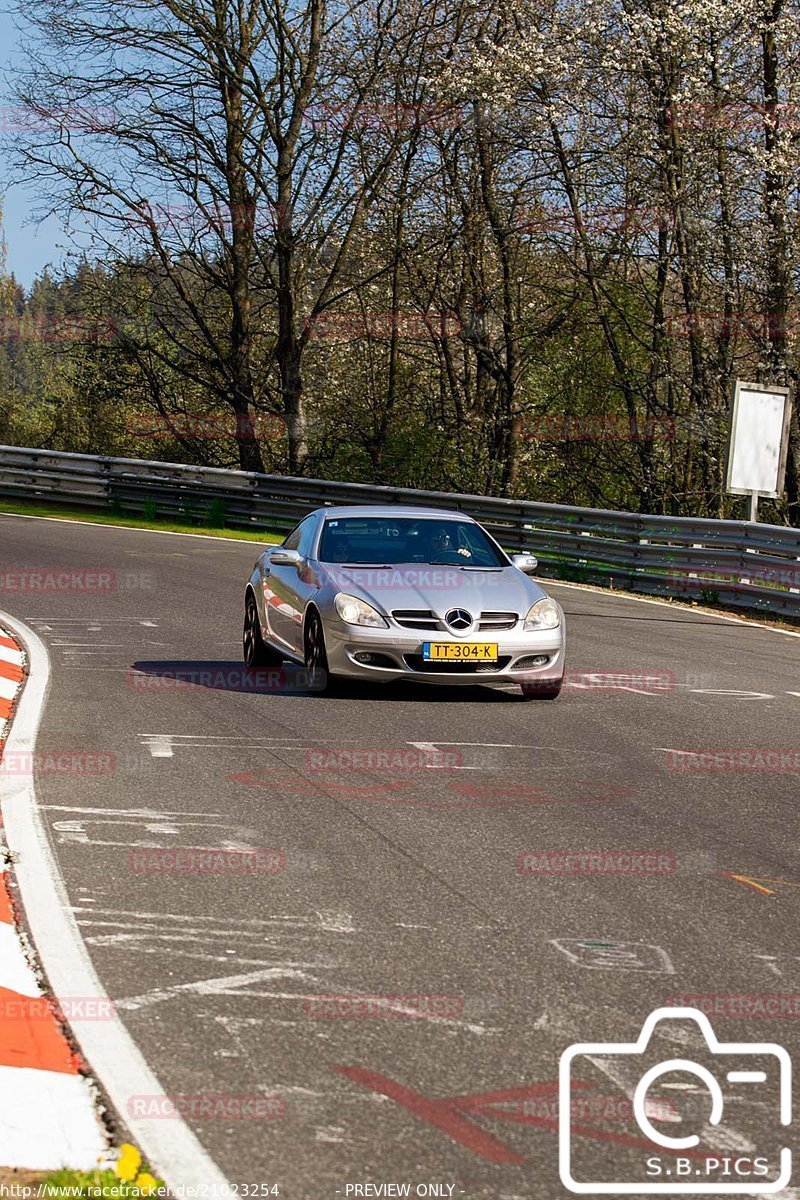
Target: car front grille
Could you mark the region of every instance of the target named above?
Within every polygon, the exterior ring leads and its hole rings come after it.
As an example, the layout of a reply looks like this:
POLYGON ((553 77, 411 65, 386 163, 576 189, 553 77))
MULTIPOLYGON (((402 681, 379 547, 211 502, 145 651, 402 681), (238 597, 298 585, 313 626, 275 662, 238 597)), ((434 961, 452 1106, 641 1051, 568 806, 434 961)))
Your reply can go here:
MULTIPOLYGON (((415 609, 394 610, 391 617, 403 628, 426 630, 438 630, 446 627, 443 623, 431 610, 415 609)), ((520 619, 517 613, 502 611, 489 611, 481 613, 474 630, 487 632, 513 629, 520 619)))
POLYGON ((488 663, 465 661, 425 661, 421 654, 405 654, 404 659, 408 667, 419 673, 444 674, 469 674, 492 673, 503 669, 510 661, 510 656, 499 657, 496 662, 488 663))
POLYGON ((393 618, 401 627, 412 629, 435 630, 440 627, 439 620, 431 610, 410 609, 408 610, 395 610, 391 613, 393 618))
POLYGON ((519 619, 518 615, 513 612, 481 612, 477 628, 480 631, 507 630, 515 627, 519 619))

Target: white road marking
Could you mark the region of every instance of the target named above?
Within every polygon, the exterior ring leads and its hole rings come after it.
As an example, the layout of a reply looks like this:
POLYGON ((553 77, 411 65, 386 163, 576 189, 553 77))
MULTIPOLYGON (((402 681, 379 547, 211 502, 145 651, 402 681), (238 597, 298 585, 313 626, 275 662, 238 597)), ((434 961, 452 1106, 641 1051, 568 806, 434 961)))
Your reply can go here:
MULTIPOLYGON (((131 850, 135 849, 164 850, 162 842, 151 840, 133 840, 125 841, 109 840, 89 837, 83 828, 77 827, 59 830, 58 843, 66 845, 82 845, 111 847, 131 850)), ((229 851, 256 852, 259 848, 239 840, 231 839, 220 839, 219 846, 211 847, 200 847, 199 849, 215 849, 229 851)), ((170 851, 184 849, 198 849, 197 847, 170 846, 170 851)))
POLYGON ((167 736, 159 737, 157 736, 143 742, 149 750, 152 757, 156 758, 173 757, 172 740, 167 736))
POLYGON ((132 525, 120 525, 107 522, 98 523, 68 518, 59 518, 13 513, 0 510, 0 515, 23 520, 46 521, 81 526, 88 526, 95 530, 111 529, 167 536, 188 537, 215 541, 220 547, 236 549, 240 551, 244 548, 251 548, 259 545, 274 546, 279 544, 266 537, 253 539, 231 538, 189 532, 153 529, 132 525))
MULTIPOLYGON (((171 926, 139 921, 126 922, 78 917, 78 924, 89 929, 114 929, 127 932, 136 937, 166 940, 197 939, 208 945, 216 939, 226 941, 243 941, 257 947, 274 947, 283 943, 292 944, 299 940, 310 940, 295 929, 278 929, 267 932, 253 929, 225 928, 210 929, 197 926, 171 926)), ((320 927, 315 927, 314 931, 341 932, 320 927)))
POLYGON ((58 1072, 27 1068, 1 1066, 0 1071, 0 1160, 5 1166, 49 1171, 63 1168, 65 1163, 78 1170, 92 1171, 107 1154, 105 1139, 94 1109, 91 1093, 82 1077, 58 1072))
POLYGON ((0 988, 29 997, 41 996, 41 990, 34 973, 26 959, 16 928, 12 924, 3 922, 0 926, 0 988))
POLYGON ((356 932, 356 927, 352 914, 345 912, 341 912, 337 910, 322 910, 317 912, 320 924, 320 928, 328 932, 347 933, 356 932))
POLYGON ((775 699, 774 695, 768 693, 730 689, 691 688, 691 692, 697 694, 738 697, 749 699, 775 699))
MULTIPOLYGON (((113 815, 100 817, 89 821, 76 819, 53 822, 53 827, 60 830, 67 828, 85 828, 86 824, 99 825, 128 825, 137 828, 143 825, 150 832, 161 832, 154 820, 156 814, 148 814, 149 818, 131 819, 125 816, 118 816, 115 812, 113 815)), ((178 832, 177 824, 182 828, 193 827, 231 829, 231 822, 222 820, 218 821, 205 819, 199 820, 186 820, 180 819, 179 823, 164 827, 163 832, 178 832)))
MULTIPOLYGON (((285 966, 276 966, 253 972, 194 981, 154 990, 150 992, 117 1000, 115 1008, 130 1011, 141 1009, 185 993, 206 996, 231 995, 261 996, 264 994, 248 991, 242 992, 249 984, 281 979, 295 979, 304 983, 315 984, 319 982, 316 978, 299 969, 285 966)), ((266 993, 270 995, 293 999, 303 998, 303 994, 293 993, 266 993)))
MULTIPOLYGON (((227 918, 214 916, 125 910, 111 909, 91 910, 104 915, 128 916, 136 920, 170 920, 178 922, 214 922, 227 924, 227 918)), ((286 927, 291 928, 321 928, 319 921, 305 914, 288 914, 269 918, 259 918, 237 917, 237 925, 250 925, 260 928, 286 927)), ((77 913, 82 911, 79 905, 72 909, 77 913)))
POLYGON ((82 813, 113 816, 124 815, 146 819, 155 819, 167 817, 200 816, 211 818, 222 818, 224 814, 211 812, 207 813, 197 810, 176 811, 170 810, 140 809, 105 808, 67 805, 47 804, 39 806, 42 811, 78 812, 82 813))
POLYGON ((589 970, 616 970, 647 974, 676 974, 675 968, 667 952, 657 945, 637 942, 626 942, 606 937, 588 937, 581 939, 551 939, 550 944, 576 966, 589 970))
POLYGON ((88 628, 91 624, 93 629, 98 630, 107 625, 131 625, 140 626, 144 625, 157 626, 158 618, 135 618, 129 617, 115 618, 55 617, 51 616, 31 617, 26 618, 33 624, 38 624, 41 628, 49 630, 55 625, 68 626, 83 626, 88 628))
MULTIPOLYGON (((15 869, 26 917, 53 992, 58 999, 91 995, 102 1001, 109 999, 98 977, 70 907, 67 893, 37 802, 35 780, 0 776, 0 798, 5 831, 10 849, 19 856, 15 869)), ((127 1113, 129 1096, 163 1094, 164 1089, 117 1015, 103 1021, 74 1019, 70 1022, 84 1055, 119 1112, 125 1114, 129 1132, 159 1176, 174 1193, 230 1193, 230 1184, 181 1117, 162 1122, 145 1120, 127 1113)), ((49 685, 50 667, 46 646, 30 628, 4 612, 0 616, 26 649, 31 669, 6 746, 7 753, 30 753, 34 750, 49 685)))
MULTIPOLYGON (((484 769, 475 766, 463 765, 435 762, 429 762, 424 764, 424 769, 474 770, 479 770, 484 769)), ((409 742, 413 747, 427 754, 437 754, 437 744, 430 742, 409 742)))
POLYGON ((65 647, 98 649, 115 648, 123 648, 125 643, 86 643, 66 642, 53 640, 52 645, 55 647, 67 648, 65 647))
POLYGON ((651 697, 665 694, 671 690, 669 685, 656 682, 652 683, 648 688, 637 687, 633 682, 609 682, 609 678, 612 674, 614 678, 626 678, 631 681, 637 677, 632 674, 624 674, 620 676, 615 673, 599 672, 585 672, 580 680, 567 678, 565 687, 577 690, 591 691, 600 688, 604 690, 620 690, 651 697))
POLYGON ((503 743, 440 741, 423 743, 411 742, 406 743, 416 747, 423 746, 436 748, 442 746, 476 747, 493 748, 532 749, 553 749, 558 747, 543 746, 535 744, 503 743))
POLYGON ((345 1131, 343 1127, 328 1126, 323 1128, 318 1128, 315 1133, 315 1140, 319 1142, 330 1143, 341 1143, 345 1141, 345 1131))
POLYGON ((154 758, 173 757, 175 749, 216 749, 228 747, 237 748, 243 743, 260 746, 266 749, 281 751, 306 748, 301 745, 286 744, 300 742, 299 738, 288 737, 280 738, 232 736, 216 735, 159 733, 154 734, 138 733, 138 739, 154 758))

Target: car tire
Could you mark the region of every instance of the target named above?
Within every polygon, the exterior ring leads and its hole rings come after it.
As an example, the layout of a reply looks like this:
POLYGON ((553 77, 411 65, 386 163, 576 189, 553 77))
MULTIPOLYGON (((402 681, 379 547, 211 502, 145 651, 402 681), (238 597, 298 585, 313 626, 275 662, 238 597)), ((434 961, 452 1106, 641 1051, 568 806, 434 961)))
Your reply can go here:
POLYGON ((520 684, 520 689, 522 694, 522 698, 528 701, 537 700, 545 700, 554 701, 562 691, 563 681, 559 681, 551 686, 546 686, 530 688, 520 684))
POLYGON ((304 633, 304 657, 306 686, 310 690, 320 695, 331 690, 331 682, 326 653, 323 628, 321 618, 317 612, 312 612, 306 623, 304 633))
POLYGON ((248 669, 257 669, 279 665, 282 660, 281 656, 269 644, 264 641, 255 598, 252 592, 248 592, 246 600, 243 630, 243 656, 245 664, 248 669))

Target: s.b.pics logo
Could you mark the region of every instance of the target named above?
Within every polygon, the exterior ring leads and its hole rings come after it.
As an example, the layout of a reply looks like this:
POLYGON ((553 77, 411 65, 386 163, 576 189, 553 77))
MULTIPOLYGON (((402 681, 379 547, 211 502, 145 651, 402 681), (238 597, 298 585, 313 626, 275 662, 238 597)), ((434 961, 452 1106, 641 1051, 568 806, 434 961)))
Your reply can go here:
POLYGON ((577 1194, 714 1194, 765 1195, 782 1191, 790 1182, 792 1170, 791 1150, 785 1146, 782 1128, 791 1122, 791 1061, 785 1048, 773 1043, 719 1042, 706 1015, 694 1008, 659 1008, 647 1018, 635 1043, 584 1043, 571 1046, 561 1056, 559 1076, 559 1170, 564 1188, 577 1194), (633 1126, 628 1134, 609 1138, 608 1154, 598 1154, 597 1142, 584 1139, 571 1114, 571 1096, 598 1072, 632 1099, 633 1126), (670 1105, 653 1105, 654 1087, 660 1096, 669 1095, 670 1105))

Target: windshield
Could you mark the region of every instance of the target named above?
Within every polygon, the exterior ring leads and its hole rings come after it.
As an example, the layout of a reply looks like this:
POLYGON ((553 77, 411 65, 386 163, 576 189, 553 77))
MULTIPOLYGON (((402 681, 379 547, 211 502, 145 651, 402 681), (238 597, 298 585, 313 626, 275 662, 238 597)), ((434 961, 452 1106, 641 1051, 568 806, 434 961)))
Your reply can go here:
POLYGON ((495 568, 507 566, 507 561, 480 527, 473 523, 455 518, 353 517, 326 520, 320 541, 319 560, 325 563, 360 565, 391 566, 409 563, 455 565, 464 567, 495 568))

